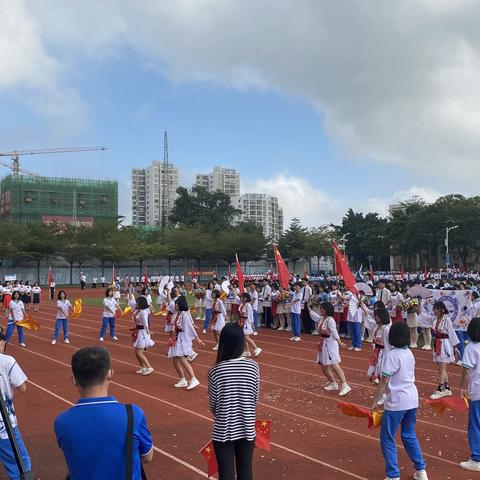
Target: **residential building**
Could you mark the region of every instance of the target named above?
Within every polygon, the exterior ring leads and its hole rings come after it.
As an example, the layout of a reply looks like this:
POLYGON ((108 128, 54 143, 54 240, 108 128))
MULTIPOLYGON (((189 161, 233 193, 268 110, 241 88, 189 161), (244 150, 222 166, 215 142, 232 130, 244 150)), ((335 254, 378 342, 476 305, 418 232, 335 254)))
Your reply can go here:
POLYGON ((138 168, 132 170, 132 224, 137 226, 144 225, 148 225, 153 226, 162 225, 163 216, 164 214, 167 221, 172 209, 177 195, 176 191, 179 186, 179 173, 177 167, 169 163, 166 167, 162 161, 154 161, 152 164, 144 169, 138 168))
POLYGON ((277 197, 258 193, 246 193, 240 196, 232 197, 232 204, 243 212, 239 215, 239 221, 252 221, 258 225, 262 226, 264 235, 274 241, 278 241, 283 232, 283 209, 279 206, 277 197))
POLYGON ((208 174, 197 174, 196 179, 196 185, 206 188, 210 192, 214 192, 219 191, 227 194, 232 197, 240 195, 240 175, 236 170, 222 167, 214 167, 213 171, 208 174))

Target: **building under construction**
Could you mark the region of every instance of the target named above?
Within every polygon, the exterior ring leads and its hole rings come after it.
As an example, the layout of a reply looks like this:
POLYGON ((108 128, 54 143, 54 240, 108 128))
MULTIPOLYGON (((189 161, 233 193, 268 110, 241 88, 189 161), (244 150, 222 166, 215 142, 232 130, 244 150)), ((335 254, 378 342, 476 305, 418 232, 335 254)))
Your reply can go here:
POLYGON ((76 178, 63 178, 26 175, 9 175, 0 180, 0 219, 23 223, 52 223, 57 222, 66 224, 87 225, 91 226, 97 221, 118 221, 118 182, 114 181, 80 179, 76 178))

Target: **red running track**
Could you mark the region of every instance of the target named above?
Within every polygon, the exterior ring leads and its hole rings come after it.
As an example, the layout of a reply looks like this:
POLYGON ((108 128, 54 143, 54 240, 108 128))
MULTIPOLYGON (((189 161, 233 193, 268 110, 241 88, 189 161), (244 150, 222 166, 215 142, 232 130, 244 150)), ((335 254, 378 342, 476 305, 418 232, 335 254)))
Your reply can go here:
MULTIPOLYGON (((298 479, 381 480, 385 477, 377 430, 368 431, 365 419, 354 419, 341 415, 335 405, 339 400, 336 394, 323 391, 324 378, 315 362, 316 337, 306 335, 302 342, 291 344, 288 333, 262 330, 255 340, 264 351, 258 359, 261 368, 262 384, 258 418, 272 418, 272 452, 255 451, 254 478, 265 480, 298 479)), ((117 321, 118 342, 106 341, 103 345, 109 349, 115 371, 111 391, 121 402, 135 402, 145 411, 155 444, 155 460, 145 468, 149 479, 173 478, 180 480, 207 478, 205 461, 197 452, 209 439, 212 419, 208 409, 206 389, 208 370, 215 360, 212 334, 202 335, 206 347, 194 346, 199 355, 194 363, 195 372, 202 385, 190 392, 173 388, 176 377, 171 361, 165 357, 166 337, 161 332, 162 319, 152 316, 157 345, 147 353, 156 372, 148 377, 135 375, 137 367, 130 339, 131 318, 123 318, 117 321)), ((66 468, 53 432, 53 422, 57 414, 76 402, 78 395, 71 382, 70 357, 78 347, 98 344, 101 308, 86 306, 80 318, 70 321, 70 346, 60 341, 55 345, 49 344, 54 328, 54 302, 43 302, 40 313, 32 315, 43 325, 40 330, 26 335, 27 348, 17 347, 15 336, 8 352, 15 356, 29 378, 27 394, 17 396, 15 402, 20 428, 33 461, 35 478, 48 480, 64 478, 66 468)), ((475 478, 473 474, 460 469, 457 463, 468 458, 465 414, 449 413, 439 416, 423 405, 419 411, 417 431, 428 466, 429 479, 434 480, 446 479, 465 480, 475 478)), ((345 400, 369 407, 375 388, 366 381, 369 348, 361 352, 342 351, 342 365, 353 390, 345 400)), ((423 400, 434 390, 436 376, 430 352, 414 351, 417 362, 417 385, 423 400)), ((400 446, 400 460, 403 478, 411 478, 413 469, 400 446)), ((457 390, 460 368, 452 365, 449 369, 452 387, 457 390)), ((70 297, 79 296, 79 290, 70 290, 70 297)), ((85 291, 82 296, 91 296, 93 292, 85 291)))

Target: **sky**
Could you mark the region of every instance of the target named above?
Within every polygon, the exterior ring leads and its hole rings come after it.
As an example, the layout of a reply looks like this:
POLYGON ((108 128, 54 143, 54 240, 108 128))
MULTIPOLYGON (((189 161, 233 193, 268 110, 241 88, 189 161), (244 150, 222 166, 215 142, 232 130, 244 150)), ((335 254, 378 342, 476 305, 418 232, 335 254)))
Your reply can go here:
POLYGON ((108 151, 23 157, 23 168, 42 174, 119 180, 119 213, 130 218, 130 175, 132 167, 144 167, 163 158, 163 130, 169 131, 169 161, 179 167, 182 185, 191 186, 197 173, 207 173, 216 165, 239 169, 243 192, 259 192, 277 195, 287 223, 296 215, 307 227, 339 222, 348 208, 387 215, 388 205, 419 195, 429 202, 446 193, 477 194, 480 151, 480 36, 476 18, 480 18, 480 2, 473 0, 295 0, 155 0, 85 0, 76 3, 59 0, 0 0, 0 151, 49 147, 107 145, 108 151))

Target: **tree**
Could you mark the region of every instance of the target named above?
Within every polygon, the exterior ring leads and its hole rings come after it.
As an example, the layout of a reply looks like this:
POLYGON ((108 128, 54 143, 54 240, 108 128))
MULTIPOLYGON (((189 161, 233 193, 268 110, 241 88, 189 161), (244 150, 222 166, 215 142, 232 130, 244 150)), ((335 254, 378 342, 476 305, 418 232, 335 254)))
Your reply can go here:
POLYGON ((308 232, 306 228, 302 227, 298 218, 293 218, 288 229, 283 234, 279 241, 279 250, 286 258, 293 262, 293 270, 295 271, 296 262, 307 255, 306 247, 308 232))
POLYGON ((321 226, 323 227, 313 228, 308 231, 305 244, 305 249, 308 257, 317 257, 317 272, 320 272, 320 261, 321 257, 331 256, 332 252, 332 243, 334 239, 334 230, 329 226, 321 226))

